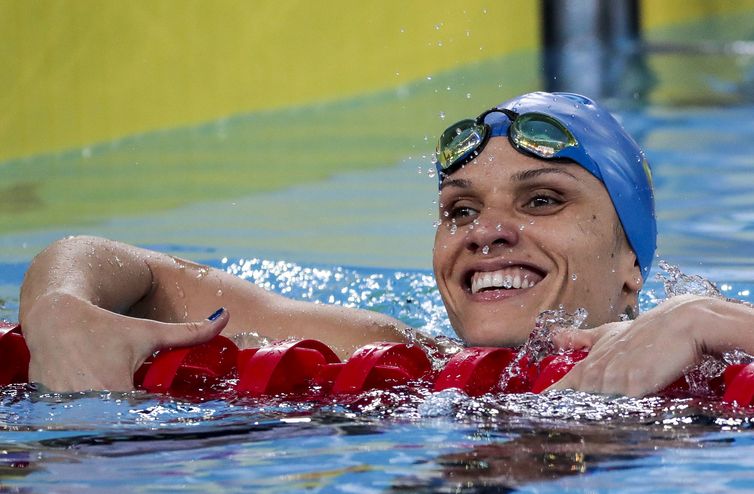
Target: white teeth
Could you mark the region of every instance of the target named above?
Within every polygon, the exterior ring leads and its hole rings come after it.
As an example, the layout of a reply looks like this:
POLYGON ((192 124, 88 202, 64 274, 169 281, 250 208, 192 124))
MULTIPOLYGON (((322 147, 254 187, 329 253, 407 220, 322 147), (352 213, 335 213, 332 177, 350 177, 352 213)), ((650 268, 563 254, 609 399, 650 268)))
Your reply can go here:
POLYGON ((493 275, 493 279, 492 281, 494 286, 503 286, 503 282, 504 278, 502 272, 498 271, 496 271, 493 275))
POLYGON ((507 268, 507 269, 490 272, 477 272, 472 275, 471 284, 471 289, 472 293, 477 293, 486 288, 524 289, 534 287, 538 281, 528 279, 529 273, 522 274, 519 268, 507 268), (516 269, 514 273, 509 272, 512 269, 516 269))

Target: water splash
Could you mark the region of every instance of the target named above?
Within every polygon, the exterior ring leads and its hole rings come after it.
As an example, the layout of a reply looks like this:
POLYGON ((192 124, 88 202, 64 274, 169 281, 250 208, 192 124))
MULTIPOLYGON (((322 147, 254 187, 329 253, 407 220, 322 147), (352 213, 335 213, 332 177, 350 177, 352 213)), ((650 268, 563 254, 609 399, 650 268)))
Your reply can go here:
POLYGON ((712 282, 698 275, 687 275, 681 271, 678 266, 670 264, 665 261, 660 261, 658 265, 668 275, 666 276, 660 273, 656 274, 656 279, 662 283, 667 298, 687 294, 712 297, 727 300, 727 299, 712 282))
POLYGON ((684 378, 689 388, 689 393, 694 396, 706 396, 711 394, 710 384, 709 381, 722 375, 727 365, 723 359, 708 355, 704 355, 701 361, 692 367, 684 373, 684 378))
POLYGON ((558 353, 557 348, 552 339, 553 335, 558 332, 565 329, 581 329, 588 316, 588 311, 583 308, 578 308, 572 313, 567 312, 565 309, 561 308, 556 310, 548 310, 544 311, 537 316, 534 329, 529 336, 527 341, 522 348, 522 350, 531 363, 539 363, 544 357, 558 353))
POLYGON ((530 364, 538 365, 545 357, 558 353, 558 349, 553 340, 553 335, 557 332, 564 329, 577 329, 581 328, 588 316, 588 310, 579 307, 573 314, 562 308, 554 310, 545 310, 537 316, 534 329, 530 333, 528 338, 502 376, 500 385, 504 390, 510 381, 518 376, 522 367, 520 364, 523 358, 527 358, 530 364))
POLYGON ((670 264, 665 261, 661 261, 657 264, 668 276, 658 273, 656 276, 657 280, 662 282, 666 297, 669 298, 680 295, 693 295, 710 297, 754 308, 754 304, 742 300, 726 297, 717 287, 714 283, 705 278, 698 275, 688 275, 682 272, 678 266, 670 264))
POLYGON ((427 355, 430 361, 431 367, 434 371, 438 371, 445 367, 450 359, 456 354, 465 348, 464 344, 461 340, 441 335, 431 339, 410 327, 399 328, 399 330, 408 341, 408 345, 416 345, 427 355))

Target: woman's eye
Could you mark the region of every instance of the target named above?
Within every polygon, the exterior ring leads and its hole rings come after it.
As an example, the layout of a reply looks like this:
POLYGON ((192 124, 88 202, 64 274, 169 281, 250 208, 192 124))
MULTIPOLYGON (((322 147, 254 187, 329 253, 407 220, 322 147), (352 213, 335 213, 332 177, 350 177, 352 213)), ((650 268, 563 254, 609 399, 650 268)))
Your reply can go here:
POLYGON ((561 204, 560 200, 552 196, 548 195, 537 195, 529 200, 525 207, 534 208, 539 208, 557 206, 561 204))
POLYGON ((449 209, 447 217, 452 220, 455 220, 458 224, 468 219, 474 219, 478 214, 477 210, 471 207, 465 206, 457 206, 449 209))

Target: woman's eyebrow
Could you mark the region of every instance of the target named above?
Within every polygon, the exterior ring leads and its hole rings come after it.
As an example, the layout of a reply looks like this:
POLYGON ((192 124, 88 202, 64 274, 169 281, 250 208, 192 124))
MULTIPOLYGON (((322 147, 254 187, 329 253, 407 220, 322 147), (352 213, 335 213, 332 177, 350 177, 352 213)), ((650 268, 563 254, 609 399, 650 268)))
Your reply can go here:
POLYGON ((439 190, 443 190, 445 187, 452 186, 462 188, 471 188, 471 181, 466 179, 446 179, 441 182, 439 190))
POLYGON ((569 176, 574 179, 578 179, 566 169, 562 167, 553 167, 551 168, 539 168, 521 171, 511 176, 511 181, 516 182, 521 182, 533 179, 546 174, 564 174, 569 176))

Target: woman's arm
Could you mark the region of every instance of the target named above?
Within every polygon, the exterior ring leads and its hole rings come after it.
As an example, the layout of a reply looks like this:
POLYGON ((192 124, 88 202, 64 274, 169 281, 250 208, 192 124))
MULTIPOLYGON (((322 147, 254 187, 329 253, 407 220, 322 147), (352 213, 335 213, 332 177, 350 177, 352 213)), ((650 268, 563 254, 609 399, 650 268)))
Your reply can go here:
POLYGON ((671 298, 632 321, 610 323, 591 330, 565 330, 555 336, 556 343, 563 348, 590 348, 589 355, 575 366, 562 380, 553 385, 550 389, 574 389, 582 391, 633 396, 643 396, 663 389, 674 381, 693 365, 699 363, 703 354, 717 355, 737 349, 754 355, 754 309, 746 305, 713 298, 685 295, 671 298))
POLYGON ((103 389, 124 390, 133 388, 132 375, 149 355, 160 348, 198 344, 209 339, 221 331, 228 336, 252 330, 274 339, 292 337, 321 339, 344 356, 365 343, 378 340, 405 341, 403 325, 392 318, 367 311, 293 301, 272 293, 227 273, 163 254, 96 237, 72 237, 54 243, 34 259, 27 273, 21 290, 20 319, 31 354, 30 379, 40 382, 54 390, 103 389), (225 312, 213 322, 205 319, 220 307, 226 307, 225 312))

